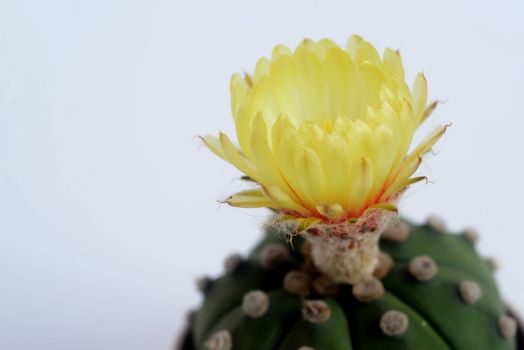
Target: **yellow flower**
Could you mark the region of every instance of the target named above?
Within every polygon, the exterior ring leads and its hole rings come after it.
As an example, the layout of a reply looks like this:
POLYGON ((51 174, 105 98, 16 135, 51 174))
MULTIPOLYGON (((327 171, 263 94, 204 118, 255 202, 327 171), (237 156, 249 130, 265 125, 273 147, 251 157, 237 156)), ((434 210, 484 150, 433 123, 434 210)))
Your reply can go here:
POLYGON ((316 42, 304 40, 294 52, 282 45, 274 47, 271 59, 263 58, 258 61, 254 76, 234 74, 231 80, 232 112, 234 117, 239 147, 235 146, 227 135, 220 133, 219 137, 205 136, 202 141, 218 156, 233 165, 257 183, 257 187, 236 194, 227 199, 227 203, 240 207, 270 207, 298 220, 331 223, 338 223, 357 220, 369 208, 394 208, 394 202, 407 186, 424 178, 412 176, 420 164, 423 156, 445 132, 446 126, 439 127, 408 155, 413 134, 434 108, 435 104, 427 106, 427 86, 425 77, 418 73, 411 91, 405 82, 403 65, 399 53, 387 48, 381 58, 373 46, 358 36, 351 36, 345 49, 326 39, 316 42))

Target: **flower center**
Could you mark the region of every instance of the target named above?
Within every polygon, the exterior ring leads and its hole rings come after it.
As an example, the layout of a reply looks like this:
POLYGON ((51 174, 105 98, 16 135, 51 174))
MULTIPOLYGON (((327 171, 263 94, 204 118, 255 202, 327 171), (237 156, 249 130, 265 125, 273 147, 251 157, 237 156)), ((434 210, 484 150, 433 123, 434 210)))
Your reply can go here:
POLYGON ((333 124, 332 120, 325 120, 322 124, 322 126, 323 130, 327 133, 331 133, 333 129, 333 124))

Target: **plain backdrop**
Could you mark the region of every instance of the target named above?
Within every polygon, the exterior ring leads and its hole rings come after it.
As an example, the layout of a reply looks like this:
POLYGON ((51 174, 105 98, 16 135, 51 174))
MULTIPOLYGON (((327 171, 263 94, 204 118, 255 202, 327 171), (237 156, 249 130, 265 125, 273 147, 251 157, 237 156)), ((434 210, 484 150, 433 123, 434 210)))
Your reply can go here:
POLYGON ((171 349, 187 312, 202 300, 193 283, 197 276, 221 273, 223 260, 232 250, 245 253, 258 237, 267 210, 240 210, 216 202, 242 187, 237 170, 212 155, 194 136, 222 131, 233 133, 228 86, 232 72, 253 70, 256 60, 281 42, 294 48, 305 36, 314 39, 329 37, 343 45, 350 34, 359 33, 381 50, 387 46, 401 51, 410 81, 421 70, 428 78, 431 98, 445 101, 418 134, 417 140, 434 125, 451 122, 452 126, 419 171, 433 182, 416 186, 401 200, 401 213, 420 222, 430 213, 444 217, 453 231, 472 225, 482 233, 479 248, 484 255, 496 257, 502 266, 497 275, 504 297, 524 311, 522 202, 524 173, 522 153, 524 147, 522 106, 524 79, 524 7, 520 1, 303 1, 123 1, 45 1, 5 0, 0 3, 0 348, 5 350, 60 349, 171 349))

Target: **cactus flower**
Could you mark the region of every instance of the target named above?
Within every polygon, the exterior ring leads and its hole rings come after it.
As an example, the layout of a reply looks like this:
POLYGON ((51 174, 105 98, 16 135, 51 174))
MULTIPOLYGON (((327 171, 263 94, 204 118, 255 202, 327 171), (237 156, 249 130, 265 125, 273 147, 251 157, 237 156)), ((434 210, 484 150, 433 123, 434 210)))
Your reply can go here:
POLYGON ((253 75, 233 74, 230 85, 232 113, 235 121, 238 146, 223 132, 218 137, 206 136, 202 138, 207 147, 219 157, 232 164, 258 185, 254 188, 233 195, 225 201, 236 207, 270 207, 300 222, 333 224, 356 221, 370 208, 395 209, 395 203, 401 192, 408 186, 425 178, 413 176, 425 155, 445 131, 446 126, 439 126, 409 153, 414 133, 435 107, 435 103, 427 106, 427 84, 423 74, 418 74, 411 89, 406 85, 403 65, 399 52, 386 48, 381 58, 372 45, 358 36, 351 36, 345 49, 326 39, 316 42, 306 39, 293 51, 282 45, 275 46, 271 59, 260 58, 253 75))
POLYGON ((418 73, 411 89, 405 83, 403 66, 398 52, 386 48, 381 58, 371 44, 354 35, 345 49, 328 40, 302 42, 294 52, 283 46, 275 47, 271 59, 261 58, 253 75, 234 75, 231 81, 232 107, 237 133, 237 143, 221 132, 220 137, 205 136, 202 141, 218 156, 232 164, 253 181, 253 188, 233 195, 226 202, 237 207, 271 207, 278 213, 264 228, 265 236, 246 257, 234 253, 224 261, 224 274, 217 279, 201 278, 197 284, 203 295, 202 307, 188 319, 188 331, 180 343, 180 350, 206 349, 211 350, 279 349, 288 350, 338 349, 514 350, 521 347, 521 331, 518 321, 510 315, 499 293, 488 262, 483 260, 474 247, 479 234, 468 228, 457 234, 449 231, 442 219, 431 215, 422 225, 396 217, 396 203, 405 188, 425 178, 414 175, 424 156, 445 132, 446 126, 437 127, 417 146, 411 146, 414 133, 435 107, 436 103, 427 104, 427 89, 425 77, 418 73), (295 240, 292 246, 282 239, 295 240))

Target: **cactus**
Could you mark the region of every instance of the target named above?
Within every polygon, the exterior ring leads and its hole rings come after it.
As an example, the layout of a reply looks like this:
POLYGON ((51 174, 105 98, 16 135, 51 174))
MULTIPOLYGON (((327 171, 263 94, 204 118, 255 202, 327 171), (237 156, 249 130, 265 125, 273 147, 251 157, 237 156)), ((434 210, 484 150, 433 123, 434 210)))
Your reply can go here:
POLYGON ((417 129, 435 109, 437 102, 427 104, 427 81, 423 74, 417 74, 411 90, 405 82, 403 63, 397 50, 385 49, 382 58, 373 46, 358 36, 351 36, 345 49, 326 39, 316 42, 306 39, 293 51, 282 45, 275 46, 270 59, 260 58, 253 75, 233 75, 231 82, 231 106, 235 122, 238 146, 225 134, 201 137, 204 144, 216 155, 240 170, 254 187, 229 196, 224 202, 236 207, 253 208, 268 207, 276 213, 275 220, 267 225, 268 236, 244 259, 238 254, 226 259, 224 276, 215 280, 204 278, 197 283, 205 296, 203 305, 190 320, 189 332, 180 345, 182 350, 309 350, 313 349, 354 350, 511 350, 516 348, 517 323, 505 310, 487 262, 479 257, 473 247, 477 234, 469 229, 458 235, 447 232, 443 221, 431 216, 423 226, 398 219, 397 202, 408 187, 427 178, 414 175, 426 155, 446 131, 448 125, 439 126, 410 151, 410 144, 417 129))
POLYGON ((373 276, 353 285, 338 285, 317 270, 311 260, 309 243, 301 237, 294 238, 293 246, 282 240, 282 234, 268 226, 266 236, 244 260, 236 254, 226 260, 224 275, 215 280, 207 279, 199 285, 205 297, 202 306, 192 318, 190 329, 192 341, 180 347, 184 350, 227 350, 231 349, 268 350, 272 349, 285 350, 350 350, 415 349, 436 350, 516 350, 515 338, 516 326, 514 319, 507 315, 492 275, 492 264, 479 256, 474 247, 476 235, 470 230, 457 234, 449 233, 432 218, 422 225, 416 225, 404 220, 388 227, 380 239, 381 255, 373 276))

